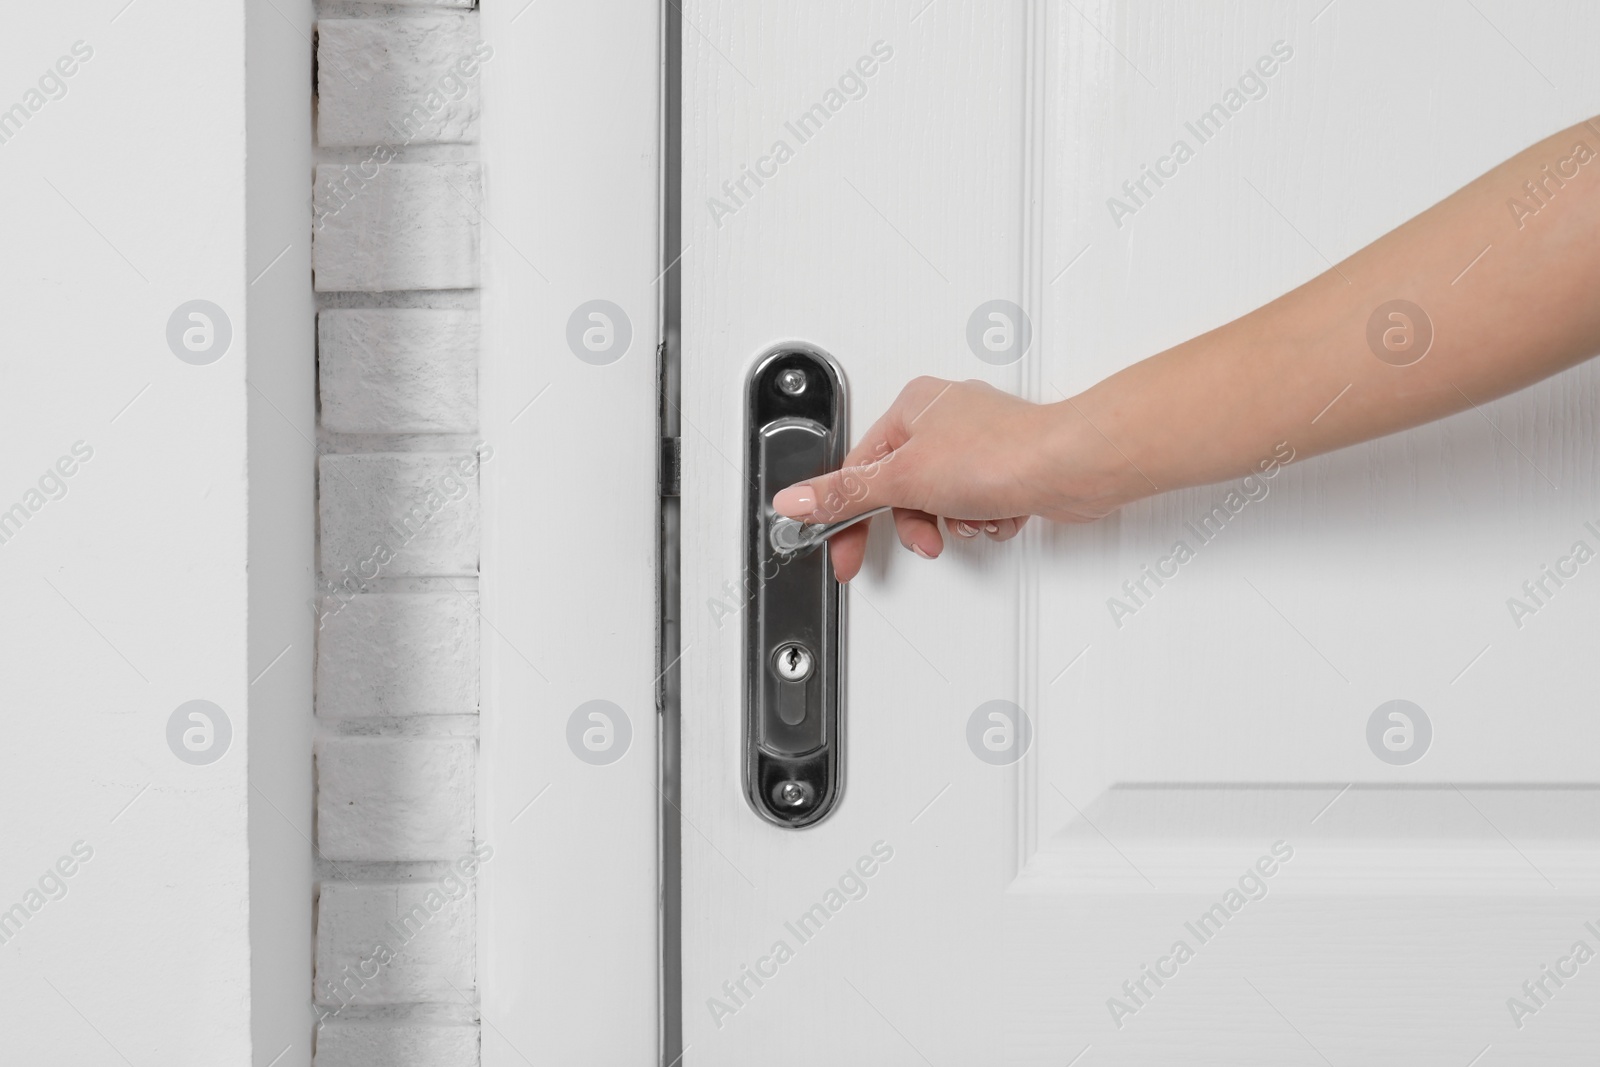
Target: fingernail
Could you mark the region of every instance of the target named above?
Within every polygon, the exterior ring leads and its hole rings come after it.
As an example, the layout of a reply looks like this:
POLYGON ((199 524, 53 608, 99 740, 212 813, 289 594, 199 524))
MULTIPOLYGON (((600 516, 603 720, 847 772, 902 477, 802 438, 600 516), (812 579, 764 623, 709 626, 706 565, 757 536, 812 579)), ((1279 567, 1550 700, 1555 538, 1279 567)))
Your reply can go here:
POLYGON ((958 521, 956 524, 956 531, 958 535, 964 538, 971 538, 976 537, 979 531, 974 527, 964 521, 958 521))
POLYGON ((997 524, 993 522, 989 522, 984 524, 984 532, 991 535, 997 534, 999 532, 999 528, 997 524))
POLYGON ((816 499, 811 486, 807 483, 801 483, 789 487, 779 492, 773 499, 773 507, 775 511, 790 518, 804 518, 814 513, 816 509, 816 499))
POLYGON ((912 551, 921 558, 930 560, 934 557, 930 555, 918 545, 912 545, 912 551))

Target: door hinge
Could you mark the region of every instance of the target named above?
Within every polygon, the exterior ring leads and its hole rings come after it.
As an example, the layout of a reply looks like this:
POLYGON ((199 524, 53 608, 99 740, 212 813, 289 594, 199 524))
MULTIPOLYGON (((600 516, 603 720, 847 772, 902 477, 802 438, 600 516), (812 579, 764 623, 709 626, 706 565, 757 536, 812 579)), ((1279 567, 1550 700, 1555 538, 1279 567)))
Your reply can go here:
POLYGON ((661 438, 658 479, 660 497, 675 498, 680 495, 681 454, 681 438, 677 437, 661 438))

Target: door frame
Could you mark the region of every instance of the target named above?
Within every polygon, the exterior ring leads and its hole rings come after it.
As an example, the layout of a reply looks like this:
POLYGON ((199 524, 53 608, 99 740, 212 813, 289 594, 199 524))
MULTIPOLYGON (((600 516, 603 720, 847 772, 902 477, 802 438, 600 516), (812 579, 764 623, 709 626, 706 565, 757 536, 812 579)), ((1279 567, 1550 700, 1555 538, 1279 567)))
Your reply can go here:
POLYGON ((662 109, 665 6, 653 0, 605 0, 579 6, 531 3, 482 6, 482 32, 494 55, 483 65, 485 186, 480 406, 494 461, 483 466, 483 672, 477 838, 496 849, 479 874, 477 936, 484 1067, 543 1062, 647 1063, 660 1058, 663 1007, 660 963, 663 922, 658 705, 658 344, 662 334, 662 109), (568 341, 574 321, 582 345, 593 300, 620 307, 632 335, 618 357, 619 324, 583 359, 568 341), (590 701, 610 701, 624 720, 591 720, 590 701), (577 755, 590 736, 601 739, 594 759, 577 755), (603 722, 613 731, 585 735, 588 725, 603 722))

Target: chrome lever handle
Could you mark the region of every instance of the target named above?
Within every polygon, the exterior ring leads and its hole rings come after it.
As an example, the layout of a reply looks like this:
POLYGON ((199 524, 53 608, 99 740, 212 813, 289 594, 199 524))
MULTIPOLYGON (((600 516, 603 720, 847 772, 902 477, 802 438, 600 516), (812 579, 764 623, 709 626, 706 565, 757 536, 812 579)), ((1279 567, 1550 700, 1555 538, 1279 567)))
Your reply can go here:
POLYGON ((892 510, 892 506, 882 506, 839 522, 816 524, 781 516, 774 517, 770 526, 769 539, 772 548, 779 553, 793 555, 815 547, 842 530, 892 510))

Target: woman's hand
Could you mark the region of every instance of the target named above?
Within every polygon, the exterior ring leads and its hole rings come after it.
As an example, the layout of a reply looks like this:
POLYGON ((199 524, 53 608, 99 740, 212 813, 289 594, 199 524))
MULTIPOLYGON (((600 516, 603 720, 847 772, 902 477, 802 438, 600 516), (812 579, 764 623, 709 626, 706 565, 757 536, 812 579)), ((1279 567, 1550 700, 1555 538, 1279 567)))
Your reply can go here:
MULTIPOLYGON (((1320 276, 1248 315, 1130 366, 1059 405, 1035 405, 976 381, 913 380, 849 455, 844 470, 780 491, 772 505, 785 516, 815 522, 835 521, 890 504, 902 544, 928 559, 943 549, 938 516, 956 537, 1011 538, 1030 514, 1068 522, 1090 521, 1153 493, 1251 474, 1288 447, 1292 456, 1308 457, 1408 428, 1488 401, 1590 358, 1600 346, 1600 164, 1581 165, 1595 158, 1599 119, 1564 130, 1520 153, 1320 276), (1382 327, 1400 321, 1426 327, 1429 344, 1398 359, 1382 327), (1550 173, 1561 170, 1560 199, 1529 209, 1529 175, 1550 173), (1492 245, 1494 250, 1462 285, 1461 264, 1492 245)), ((831 539, 835 575, 843 582, 859 572, 868 535, 865 523, 831 539)))
MULTIPOLYGON (((1094 479, 1089 468, 1071 463, 1073 429, 1082 422, 1067 405, 1039 405, 1014 397, 979 381, 954 382, 924 376, 909 383, 888 410, 857 442, 840 470, 780 491, 772 504, 781 515, 810 522, 834 522, 889 504, 901 544, 924 558, 938 557, 944 545, 937 521, 942 517, 951 534, 964 540, 982 535, 1002 541, 1013 537, 1030 515, 1039 514, 1060 521, 1087 521, 1101 517, 1128 499, 1105 479, 1094 479)), ((839 532, 830 541, 830 553, 837 580, 849 581, 862 567, 869 522, 839 532)))

